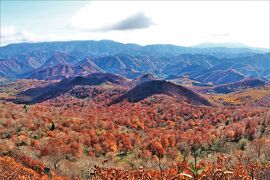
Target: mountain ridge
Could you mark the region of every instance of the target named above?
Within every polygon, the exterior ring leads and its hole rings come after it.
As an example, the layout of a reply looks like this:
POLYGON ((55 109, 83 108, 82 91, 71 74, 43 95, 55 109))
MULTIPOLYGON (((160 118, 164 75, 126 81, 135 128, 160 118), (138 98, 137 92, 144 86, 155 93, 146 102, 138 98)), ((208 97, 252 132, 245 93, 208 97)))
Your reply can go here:
POLYGON ((158 78, 163 79, 170 76, 188 76, 193 79, 202 83, 208 83, 212 82, 214 85, 219 84, 230 83, 249 77, 270 79, 270 53, 254 53, 254 50, 245 50, 237 48, 213 48, 205 49, 184 47, 166 44, 148 45, 144 46, 133 44, 125 44, 112 41, 101 41, 78 41, 39 43, 31 43, 11 45, 0 48, 0 76, 3 78, 32 78, 49 80, 53 79, 60 80, 67 77, 82 75, 86 75, 98 72, 104 72, 117 74, 131 79, 135 79, 149 72, 158 78), (218 79, 214 76, 218 73, 223 72, 224 76, 218 79), (234 68, 234 72, 229 70, 234 68))

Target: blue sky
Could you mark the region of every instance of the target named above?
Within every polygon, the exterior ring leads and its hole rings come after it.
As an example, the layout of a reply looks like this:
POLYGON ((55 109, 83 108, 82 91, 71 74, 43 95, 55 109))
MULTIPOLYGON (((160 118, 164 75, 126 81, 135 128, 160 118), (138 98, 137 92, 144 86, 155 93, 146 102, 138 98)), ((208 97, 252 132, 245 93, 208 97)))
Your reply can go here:
POLYGON ((216 43, 227 42, 237 42, 257 47, 269 48, 269 1, 161 1, 68 1, 64 0, 60 1, 15 1, 1 0, 1 46, 12 43, 25 42, 51 41, 64 40, 91 40, 110 39, 126 43, 151 44, 161 43, 172 44, 187 46, 199 44, 203 42, 212 42, 216 43))
POLYGON ((21 30, 29 31, 37 33, 44 34, 53 33, 65 30, 65 25, 67 18, 71 17, 88 3, 88 1, 21 1, 23 0, 15 1, 1 1, 1 27, 15 27, 21 30))

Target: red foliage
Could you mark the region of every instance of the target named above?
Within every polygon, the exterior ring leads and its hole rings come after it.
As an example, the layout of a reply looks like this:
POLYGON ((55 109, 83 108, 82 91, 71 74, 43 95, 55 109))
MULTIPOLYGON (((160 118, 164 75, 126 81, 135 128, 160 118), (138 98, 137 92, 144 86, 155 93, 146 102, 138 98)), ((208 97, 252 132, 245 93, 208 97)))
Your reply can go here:
POLYGON ((148 147, 149 147, 149 149, 152 153, 154 155, 159 156, 157 157, 161 158, 166 154, 166 150, 165 149, 160 142, 154 140, 154 141, 151 142, 148 147))

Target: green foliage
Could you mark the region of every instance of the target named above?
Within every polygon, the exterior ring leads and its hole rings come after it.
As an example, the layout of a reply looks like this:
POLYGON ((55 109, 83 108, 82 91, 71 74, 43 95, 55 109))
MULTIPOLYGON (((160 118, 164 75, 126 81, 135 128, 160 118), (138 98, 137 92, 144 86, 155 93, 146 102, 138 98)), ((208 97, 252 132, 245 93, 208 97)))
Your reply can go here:
POLYGON ((121 158, 122 159, 123 159, 128 156, 132 154, 131 152, 124 151, 117 154, 117 156, 121 158))
POLYGON ((55 126, 54 122, 52 122, 49 128, 52 132, 55 128, 55 126))
POLYGON ((240 150, 245 150, 246 146, 248 142, 249 141, 245 138, 243 138, 238 142, 238 146, 240 150))
POLYGON ((27 113, 30 107, 31 106, 29 106, 25 104, 23 107, 23 108, 25 111, 25 113, 27 113))
POLYGON ((188 169, 192 172, 193 176, 194 179, 198 179, 197 178, 202 172, 203 174, 204 169, 202 168, 198 168, 196 164, 191 162, 191 164, 190 162, 191 168, 188 169))
POLYGON ((229 149, 225 142, 221 139, 217 139, 213 140, 209 148, 210 151, 214 153, 220 152, 224 153, 228 153, 229 151, 229 149))

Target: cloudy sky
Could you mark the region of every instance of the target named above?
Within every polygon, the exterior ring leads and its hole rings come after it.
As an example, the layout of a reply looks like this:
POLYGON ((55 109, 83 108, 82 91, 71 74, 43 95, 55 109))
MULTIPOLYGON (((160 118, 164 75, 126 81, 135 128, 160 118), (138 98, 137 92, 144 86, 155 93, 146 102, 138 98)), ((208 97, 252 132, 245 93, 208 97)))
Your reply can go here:
POLYGON ((173 44, 185 46, 189 46, 199 44, 205 42, 212 42, 216 43, 225 42, 239 42, 251 46, 269 48, 269 10, 270 6, 269 1, 180 1, 20 1, 15 1, 1 0, 1 46, 12 43, 25 42, 53 41, 66 40, 92 40, 109 39, 125 43, 152 44, 173 44))

